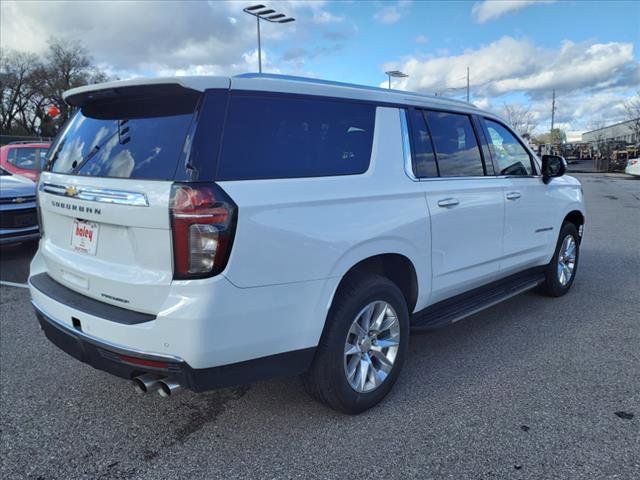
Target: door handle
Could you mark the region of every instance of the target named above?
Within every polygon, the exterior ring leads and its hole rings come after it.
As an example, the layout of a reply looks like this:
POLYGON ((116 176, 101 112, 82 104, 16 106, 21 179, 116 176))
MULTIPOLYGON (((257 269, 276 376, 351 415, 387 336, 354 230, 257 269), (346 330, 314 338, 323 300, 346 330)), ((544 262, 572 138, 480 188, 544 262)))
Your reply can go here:
POLYGON ((443 207, 451 207, 455 206, 459 204, 459 200, 455 198, 446 198, 438 201, 438 206, 443 207))
POLYGON ((521 197, 521 193, 519 192, 509 192, 506 194, 506 198, 509 200, 516 200, 520 198, 521 197))

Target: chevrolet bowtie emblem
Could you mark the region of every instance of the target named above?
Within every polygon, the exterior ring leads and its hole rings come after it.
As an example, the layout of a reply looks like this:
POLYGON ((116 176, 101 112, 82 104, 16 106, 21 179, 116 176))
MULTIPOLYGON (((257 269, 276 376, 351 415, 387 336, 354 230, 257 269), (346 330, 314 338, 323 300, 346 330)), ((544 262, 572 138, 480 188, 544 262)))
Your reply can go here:
POLYGON ((15 203, 22 203, 26 201, 26 198, 22 197, 17 197, 12 201, 15 203))
POLYGON ((65 195, 70 197, 74 197, 77 196, 78 192, 77 188, 74 186, 67 186, 65 190, 65 195))

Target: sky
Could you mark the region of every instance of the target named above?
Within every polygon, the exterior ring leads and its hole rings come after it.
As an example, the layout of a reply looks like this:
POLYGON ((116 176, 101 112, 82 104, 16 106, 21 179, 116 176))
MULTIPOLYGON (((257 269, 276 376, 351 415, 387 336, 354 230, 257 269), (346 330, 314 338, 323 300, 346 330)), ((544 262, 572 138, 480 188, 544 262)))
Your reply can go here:
POLYGON ((4 48, 44 53, 48 37, 54 36, 81 41, 101 68, 121 79, 143 76, 201 75, 229 75, 257 71, 256 19, 242 12, 243 8, 260 2, 297 20, 286 24, 261 23, 263 71, 386 87, 386 70, 399 69, 410 76, 391 82, 394 88, 465 99, 466 95, 466 71, 469 66, 471 102, 500 114, 505 104, 520 104, 534 113, 538 133, 550 128, 552 89, 556 89, 556 126, 576 133, 625 120, 624 102, 640 92, 640 1, 520 1, 502 0, 429 2, 425 1, 210 1, 72 2, 3 0, 0 4, 0 45, 4 48))

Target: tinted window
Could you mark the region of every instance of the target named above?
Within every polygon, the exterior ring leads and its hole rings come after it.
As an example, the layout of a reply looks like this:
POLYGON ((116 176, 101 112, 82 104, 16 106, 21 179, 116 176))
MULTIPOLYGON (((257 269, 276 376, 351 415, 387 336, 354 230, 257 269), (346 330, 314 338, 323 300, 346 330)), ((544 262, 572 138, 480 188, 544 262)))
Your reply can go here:
POLYGON ((431 138, 422 111, 418 110, 410 110, 411 120, 412 140, 413 151, 414 173, 416 177, 437 177, 438 175, 431 138))
POLYGON ((485 119, 487 129, 489 137, 489 144, 493 159, 497 165, 499 175, 533 175, 531 159, 529 154, 512 133, 503 126, 491 120, 485 119))
POLYGON ((21 169, 32 170, 36 170, 40 168, 40 157, 38 148, 23 147, 23 148, 18 147, 10 149, 7 160, 15 166, 21 169))
POLYGON ((230 101, 217 177, 220 180, 232 180, 329 176, 364 173, 368 168, 371 155, 375 116, 375 106, 371 105, 319 99, 280 97, 262 97, 251 95, 233 95, 230 101))
POLYGON ((130 99, 125 101, 111 102, 102 105, 96 104, 84 107, 72 118, 52 149, 48 167, 53 172, 92 176, 149 179, 173 179, 192 120, 195 103, 192 98, 177 99, 169 97, 130 99))
POLYGON ((481 155, 469 115, 430 111, 426 114, 436 151, 436 155, 440 176, 483 176, 484 172, 481 155))

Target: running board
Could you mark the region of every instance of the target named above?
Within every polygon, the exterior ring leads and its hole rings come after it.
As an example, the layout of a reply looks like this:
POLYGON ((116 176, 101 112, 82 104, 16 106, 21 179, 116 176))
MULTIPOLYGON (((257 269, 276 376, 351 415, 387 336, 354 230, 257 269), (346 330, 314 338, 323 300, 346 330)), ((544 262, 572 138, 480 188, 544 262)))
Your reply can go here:
POLYGON ((534 288, 544 281, 544 267, 517 274, 437 303, 413 314, 411 324, 411 328, 415 330, 426 329, 434 329, 448 325, 495 305, 514 296, 534 288))

